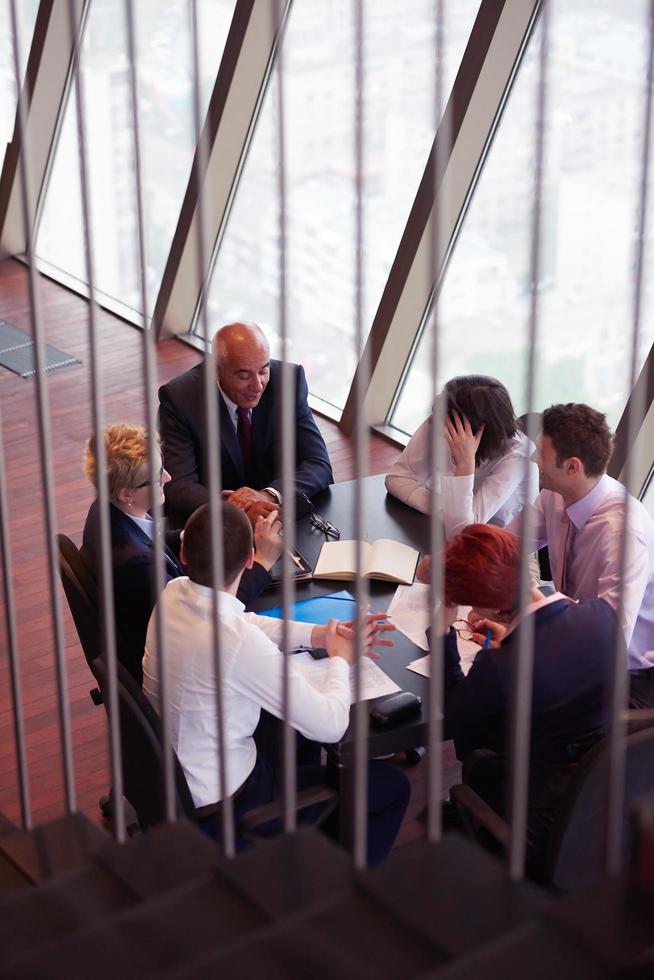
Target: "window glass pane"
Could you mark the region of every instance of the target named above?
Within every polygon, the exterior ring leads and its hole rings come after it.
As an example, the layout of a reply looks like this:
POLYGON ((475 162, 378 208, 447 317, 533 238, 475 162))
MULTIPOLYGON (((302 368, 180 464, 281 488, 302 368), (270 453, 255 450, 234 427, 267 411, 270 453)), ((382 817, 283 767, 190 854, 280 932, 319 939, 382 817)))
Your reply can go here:
MULTIPOLYGON (((561 401, 585 401, 606 413, 614 427, 627 401, 633 311, 634 252, 641 158, 647 43, 647 0, 616 4, 609 0, 557 0, 552 5, 546 162, 543 202, 543 260, 538 349, 536 409, 561 401)), ((535 31, 489 153, 443 284, 440 307, 442 372, 440 383, 455 375, 478 372, 495 376, 507 385, 519 414, 525 411, 526 348, 529 311, 529 259, 534 157, 534 124, 540 30, 535 31)), ((430 412, 431 329, 425 330, 391 421, 411 433, 430 412)), ((649 278, 639 356, 640 367, 654 339, 652 308, 652 277, 649 278)))
POLYGON ((650 474, 645 491, 642 497, 642 502, 646 508, 651 517, 654 519, 654 479, 652 474, 650 474))
MULTIPOLYGON (((4 156, 6 144, 12 140, 17 102, 10 7, 9 0, 4 0, 0 5, 0 165, 4 156)), ((39 0, 23 0, 15 5, 19 27, 19 60, 23 78, 26 69, 39 0)))
MULTIPOLYGON (((123 0, 92 0, 83 46, 83 65, 86 99, 86 122, 97 289, 139 312, 141 307, 137 254, 136 194, 133 161, 133 138, 127 36, 123 0)), ((189 5, 185 0, 140 0, 134 6, 137 34, 141 142, 150 312, 152 312, 188 180, 195 147, 193 112, 193 77, 189 5)), ((78 160, 75 91, 71 90, 47 192, 37 243, 38 256, 82 282, 86 279, 78 160)), ((204 114, 225 44, 235 0, 202 0, 198 5, 201 28, 201 109, 204 114)))
MULTIPOLYGON (((311 392, 342 409, 356 364, 354 346, 355 300, 354 45, 352 0, 294 0, 284 42, 284 102, 287 162, 287 275, 289 328, 294 359, 305 365, 311 392)), ((370 327, 421 177, 434 136, 434 0, 377 0, 366 5, 365 41, 364 200, 365 328, 370 327)), ((275 83, 268 88, 216 262, 209 298, 210 317, 215 325, 236 319, 257 320, 271 339, 274 354, 279 328, 279 284, 280 278, 275 83)), ((449 92, 478 9, 478 0, 462 0, 448 7, 446 86, 449 92)))

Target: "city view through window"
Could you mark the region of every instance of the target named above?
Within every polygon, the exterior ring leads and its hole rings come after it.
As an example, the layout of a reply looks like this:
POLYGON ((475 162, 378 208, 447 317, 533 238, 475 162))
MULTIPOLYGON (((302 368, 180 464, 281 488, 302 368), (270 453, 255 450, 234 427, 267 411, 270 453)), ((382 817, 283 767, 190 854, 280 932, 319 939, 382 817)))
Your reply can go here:
MULTIPOLYGON (((305 365, 311 393, 342 409, 359 355, 355 348, 355 237, 356 176, 354 160, 355 90, 354 8, 351 0, 294 0, 283 48, 287 189, 286 193, 288 324, 292 359, 305 365)), ((369 330, 434 138, 434 10, 433 0, 377 0, 365 5, 364 46, 364 286, 363 323, 369 330)), ((208 300, 212 325, 243 318, 258 321, 272 339, 273 356, 278 349, 280 276, 277 113, 274 76, 264 101, 217 258, 208 300)), ((445 89, 449 93, 479 6, 478 0, 462 0, 448 5, 445 89)))
MULTIPOLYGON (((6 144, 11 141, 13 134, 17 101, 11 19, 9 2, 0 3, 0 166, 4 157, 6 144)), ((16 6, 18 24, 19 58, 21 72, 24 77, 37 12, 40 0, 22 0, 16 6)))
MULTIPOLYGON (((635 251, 641 162, 648 32, 646 0, 597 0, 590 5, 582 0, 557 0, 551 6, 547 136, 542 221, 542 260, 535 410, 559 401, 584 401, 607 413, 610 424, 615 427, 627 401, 632 338, 635 251)), ((447 270, 439 304, 441 384, 454 375, 480 373, 496 376, 509 388, 518 414, 524 413, 527 339, 530 297, 529 268, 535 141, 534 134, 540 29, 533 36, 500 123, 447 270)), ((392 420, 398 428, 411 434, 430 412, 432 331, 429 320, 392 420)), ((649 276, 638 356, 640 369, 654 339, 651 280, 649 276)))
MULTIPOLYGON (((136 197, 133 158, 133 120, 130 97, 129 64, 124 0, 92 0, 85 33, 82 60, 87 106, 85 111, 95 263, 96 287, 106 295, 141 313, 137 234, 136 197)), ((149 314, 153 309, 187 184, 195 148, 193 112, 193 77, 190 6, 187 0, 140 0, 134 6, 136 26, 149 314)), ((37 255, 80 282, 86 282, 75 95, 71 90, 48 187, 37 242, 37 255)), ((201 109, 204 114, 215 79, 234 8, 234 0, 199 0, 201 109)))

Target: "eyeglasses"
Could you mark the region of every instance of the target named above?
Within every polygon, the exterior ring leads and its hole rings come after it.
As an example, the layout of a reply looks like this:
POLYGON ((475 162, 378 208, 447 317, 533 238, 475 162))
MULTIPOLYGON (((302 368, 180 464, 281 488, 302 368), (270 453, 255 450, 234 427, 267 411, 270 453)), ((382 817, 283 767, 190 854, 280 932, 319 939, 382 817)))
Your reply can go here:
POLYGON ((324 533, 328 538, 329 536, 339 540, 341 532, 337 527, 320 515, 319 515, 314 512, 310 514, 310 519, 312 526, 324 533))
POLYGON ((465 619, 454 620, 452 624, 455 631, 462 640, 472 640, 476 631, 474 626, 465 619))
MULTIPOLYGON (((162 462, 158 477, 158 485, 160 486, 162 485, 164 470, 164 466, 163 462, 162 462)), ((137 485, 134 489, 139 489, 152 485, 152 480, 147 480, 137 485)))

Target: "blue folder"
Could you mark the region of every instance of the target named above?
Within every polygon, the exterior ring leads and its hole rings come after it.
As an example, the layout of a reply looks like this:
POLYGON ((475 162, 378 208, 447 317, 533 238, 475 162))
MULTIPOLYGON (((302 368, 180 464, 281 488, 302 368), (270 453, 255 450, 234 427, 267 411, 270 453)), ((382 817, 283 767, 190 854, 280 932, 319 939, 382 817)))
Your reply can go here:
MULTIPOLYGON (((320 625, 328 624, 329 619, 350 620, 356 617, 356 600, 348 591, 344 590, 339 592, 299 601, 292 606, 290 619, 295 621, 313 623, 320 625)), ((284 614, 282 605, 265 610, 260 610, 258 614, 275 618, 282 619, 284 614)))

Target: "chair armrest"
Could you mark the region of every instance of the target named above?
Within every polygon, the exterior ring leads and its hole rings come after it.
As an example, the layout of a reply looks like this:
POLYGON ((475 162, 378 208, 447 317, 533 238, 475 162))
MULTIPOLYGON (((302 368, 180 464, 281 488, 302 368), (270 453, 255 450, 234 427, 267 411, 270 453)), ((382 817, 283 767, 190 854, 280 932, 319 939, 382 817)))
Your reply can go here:
MULTIPOLYGON (((318 818, 312 822, 312 826, 319 826, 334 810, 338 802, 338 792, 325 784, 318 785, 298 792, 296 811, 299 813, 308 808, 322 804, 323 808, 318 818)), ((247 840, 256 840, 255 829, 272 821, 280 819, 284 812, 284 805, 283 800, 276 800, 249 810, 239 821, 239 830, 247 840)))
POLYGON ((464 822, 468 824, 473 820, 486 830, 502 847, 508 848, 510 840, 510 828, 507 822, 476 793, 470 787, 462 784, 451 787, 450 796, 457 806, 464 822))
POLYGON ((654 709, 630 709, 621 712, 620 719, 626 727, 626 733, 631 734, 654 726, 654 709))

